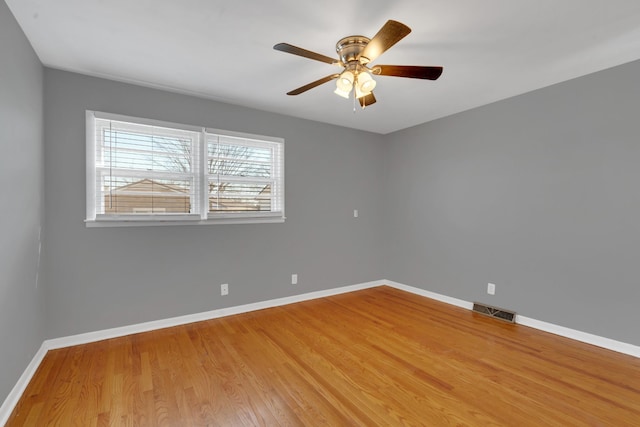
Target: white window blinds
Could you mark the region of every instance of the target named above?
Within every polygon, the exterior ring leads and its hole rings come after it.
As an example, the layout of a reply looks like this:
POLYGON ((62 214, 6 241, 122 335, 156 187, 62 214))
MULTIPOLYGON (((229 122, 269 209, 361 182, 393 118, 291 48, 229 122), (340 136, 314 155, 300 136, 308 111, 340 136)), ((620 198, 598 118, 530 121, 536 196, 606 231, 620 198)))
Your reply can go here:
POLYGON ((284 145, 281 139, 255 136, 162 123, 102 113, 87 112, 87 222, 113 221, 132 222, 179 222, 183 221, 212 222, 265 222, 260 219, 284 221, 284 145))
POLYGON ((245 138, 229 136, 206 132, 207 157, 208 213, 245 212, 272 212, 277 213, 282 211, 282 197, 280 184, 282 172, 280 160, 282 145, 245 138))

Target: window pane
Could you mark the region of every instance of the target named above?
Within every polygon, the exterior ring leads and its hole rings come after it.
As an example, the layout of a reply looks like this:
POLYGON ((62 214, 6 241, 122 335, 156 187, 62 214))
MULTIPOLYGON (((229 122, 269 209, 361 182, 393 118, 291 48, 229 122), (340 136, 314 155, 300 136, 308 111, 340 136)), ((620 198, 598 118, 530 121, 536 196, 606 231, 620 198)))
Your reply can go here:
POLYGON ((138 170, 156 170, 170 172, 190 172, 192 168, 192 143, 191 139, 139 133, 108 128, 103 128, 103 161, 104 167, 112 168, 138 170))
POLYGON ((209 186, 209 212, 233 212, 256 211, 271 211, 271 195, 272 183, 252 183, 230 182, 216 182, 210 181, 209 186))
POLYGON ((105 176, 103 180, 104 208, 104 214, 138 214, 191 213, 191 181, 187 179, 182 180, 144 179, 125 177, 105 176))
POLYGON ((269 178, 272 176, 272 168, 274 160, 273 150, 269 147, 256 146, 249 144, 246 140, 221 136, 217 136, 209 139, 208 148, 208 174, 213 175, 244 177, 269 178))

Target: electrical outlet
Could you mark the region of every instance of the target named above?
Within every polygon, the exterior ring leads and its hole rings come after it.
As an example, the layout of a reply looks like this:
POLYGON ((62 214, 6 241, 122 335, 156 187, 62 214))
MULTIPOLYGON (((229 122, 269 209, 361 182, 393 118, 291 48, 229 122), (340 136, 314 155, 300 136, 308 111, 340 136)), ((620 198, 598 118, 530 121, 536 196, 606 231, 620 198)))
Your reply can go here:
POLYGON ((221 284, 221 296, 228 295, 229 291, 229 285, 227 284, 221 284))
POLYGON ((496 285, 492 283, 488 283, 487 286, 487 293, 491 295, 495 295, 495 291, 496 285))
POLYGON ((353 217, 356 218, 360 217, 359 216, 359 213, 357 209, 354 209, 353 213, 353 217))
POLYGON ((298 282, 298 275, 296 274, 292 274, 291 277, 291 284, 296 285, 298 282))

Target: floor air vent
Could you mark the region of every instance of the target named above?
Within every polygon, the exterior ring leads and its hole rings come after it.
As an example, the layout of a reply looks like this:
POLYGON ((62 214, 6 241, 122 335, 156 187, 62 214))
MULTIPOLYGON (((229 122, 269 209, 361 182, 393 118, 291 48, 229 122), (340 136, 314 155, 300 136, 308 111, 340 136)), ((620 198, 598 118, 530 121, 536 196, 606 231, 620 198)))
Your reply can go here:
POLYGON ((515 322, 516 313, 510 311, 495 307, 479 303, 473 303, 473 311, 492 317, 512 323, 516 323, 515 322))

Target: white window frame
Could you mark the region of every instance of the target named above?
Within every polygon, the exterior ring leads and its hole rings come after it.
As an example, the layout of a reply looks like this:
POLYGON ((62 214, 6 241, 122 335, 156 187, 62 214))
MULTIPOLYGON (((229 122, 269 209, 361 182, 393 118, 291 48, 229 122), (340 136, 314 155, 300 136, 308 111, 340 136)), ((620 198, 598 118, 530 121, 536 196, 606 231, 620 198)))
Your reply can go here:
MULTIPOLYGON (((260 223, 280 223, 285 221, 284 202, 284 139, 276 137, 264 136, 182 124, 102 112, 86 110, 86 216, 85 223, 87 227, 115 227, 176 225, 260 223), (104 193, 99 191, 97 178, 99 167, 96 163, 96 132, 95 119, 103 119, 130 123, 136 125, 146 125, 199 133, 197 144, 197 163, 190 174, 193 178, 193 182, 198 200, 193 203, 196 213, 174 214, 106 214, 97 212, 97 193, 101 198, 104 193), (273 162, 270 163, 272 176, 269 180, 272 184, 271 211, 221 212, 213 213, 209 212, 208 182, 210 178, 207 171, 208 151, 208 140, 217 136, 241 139, 245 145, 252 146, 269 147, 273 154, 273 162)), ((245 182, 251 178, 237 180, 245 182)))

